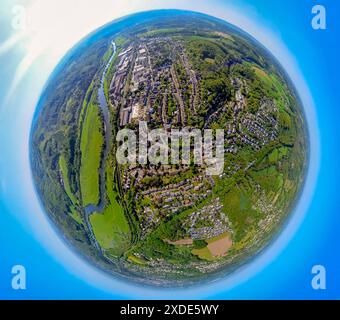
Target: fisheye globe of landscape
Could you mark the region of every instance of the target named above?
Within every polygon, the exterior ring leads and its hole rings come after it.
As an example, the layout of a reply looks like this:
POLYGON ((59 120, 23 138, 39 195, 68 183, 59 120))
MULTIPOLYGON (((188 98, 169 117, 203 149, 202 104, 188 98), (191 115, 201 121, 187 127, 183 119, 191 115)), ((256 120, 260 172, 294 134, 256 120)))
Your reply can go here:
POLYGON ((292 211, 301 191, 305 177, 308 149, 308 140, 302 107, 294 87, 281 66, 267 50, 246 33, 224 21, 200 13, 172 10, 162 10, 139 13, 116 20, 91 34, 74 47, 61 61, 51 76, 38 103, 31 130, 31 163, 36 189, 44 209, 63 237, 76 251, 97 267, 114 276, 138 283, 162 286, 181 286, 211 281, 231 273, 261 252, 277 235, 292 211), (206 132, 210 133, 210 158, 222 150, 222 165, 215 174, 208 171, 209 164, 206 132), (127 143, 126 138, 121 139, 121 132, 130 132, 136 155, 129 157, 129 147, 121 153, 132 161, 118 161, 118 150, 127 143), (159 158, 159 162, 150 161, 151 150, 159 158), (159 142, 161 136, 169 145, 168 149, 159 142), (174 131, 179 134, 178 140, 172 139, 174 131))

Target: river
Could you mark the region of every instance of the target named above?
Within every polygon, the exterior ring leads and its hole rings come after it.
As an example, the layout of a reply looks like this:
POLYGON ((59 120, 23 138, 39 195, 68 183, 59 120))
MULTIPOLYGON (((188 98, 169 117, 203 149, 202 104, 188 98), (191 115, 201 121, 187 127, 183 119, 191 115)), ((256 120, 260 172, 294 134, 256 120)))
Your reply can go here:
POLYGON ((116 46, 115 42, 112 42, 113 52, 103 71, 101 79, 100 86, 98 90, 98 98, 99 106, 103 115, 104 125, 104 139, 105 141, 99 171, 99 190, 100 188, 99 203, 97 204, 90 204, 85 207, 85 216, 86 222, 90 230, 93 231, 88 220, 90 215, 95 212, 101 213, 104 209, 106 204, 106 194, 105 167, 108 154, 110 150, 111 136, 111 131, 109 111, 109 107, 105 96, 104 87, 104 82, 107 71, 116 53, 116 46))

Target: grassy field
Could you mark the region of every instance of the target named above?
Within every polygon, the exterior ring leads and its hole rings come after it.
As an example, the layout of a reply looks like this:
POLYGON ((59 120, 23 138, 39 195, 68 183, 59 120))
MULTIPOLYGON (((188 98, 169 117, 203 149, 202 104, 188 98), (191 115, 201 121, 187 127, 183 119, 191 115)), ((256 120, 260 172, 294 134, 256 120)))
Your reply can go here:
POLYGON ((132 262, 139 264, 144 265, 146 264, 145 260, 142 259, 134 255, 130 255, 128 256, 128 260, 130 260, 132 262))
POLYGON ((212 255, 210 251, 207 246, 206 247, 199 249, 194 249, 192 250, 192 254, 197 256, 202 259, 205 260, 211 261, 215 259, 212 255))
POLYGON ((70 215, 77 223, 82 224, 82 221, 79 213, 75 208, 78 204, 78 202, 76 198, 72 192, 70 187, 68 175, 68 169, 66 161, 64 156, 62 154, 59 159, 59 165, 62 176, 65 191, 70 200, 71 200, 72 204, 70 208, 70 215))
POLYGON ((117 195, 113 188, 113 170, 112 165, 106 165, 106 184, 108 200, 108 204, 103 212, 104 213, 95 213, 89 217, 95 235, 99 243, 103 249, 110 250, 111 254, 118 256, 124 253, 130 243, 131 238, 129 225, 124 214, 124 210, 117 201, 116 197, 117 195))
POLYGON ((89 204, 97 204, 99 200, 99 175, 98 170, 100 165, 101 153, 104 141, 104 138, 102 132, 102 123, 99 114, 98 106, 90 102, 87 107, 85 118, 83 125, 81 137, 81 158, 80 179, 80 183, 82 194, 83 205, 86 206, 89 204))
POLYGON ((259 218, 258 211, 254 210, 252 206, 251 195, 242 190, 243 184, 238 188, 234 188, 225 194, 220 197, 222 203, 227 210, 229 219, 232 223, 235 234, 235 240, 238 241, 245 235, 251 226, 253 222, 259 218))

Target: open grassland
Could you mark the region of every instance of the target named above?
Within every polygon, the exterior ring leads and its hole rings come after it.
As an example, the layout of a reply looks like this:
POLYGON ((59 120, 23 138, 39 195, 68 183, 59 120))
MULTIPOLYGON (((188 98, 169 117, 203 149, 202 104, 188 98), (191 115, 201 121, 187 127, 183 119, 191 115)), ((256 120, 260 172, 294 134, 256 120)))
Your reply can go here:
POLYGON ((201 259, 210 261, 214 260, 214 258, 211 253, 207 246, 206 247, 199 249, 194 249, 192 250, 192 254, 197 256, 201 259))
POLYGON ((123 209, 117 200, 117 193, 114 189, 113 182, 113 169, 112 164, 106 165, 106 184, 108 203, 103 213, 95 213, 90 216, 90 221, 95 235, 102 248, 109 251, 113 256, 118 256, 125 252, 131 241, 130 229, 124 213, 123 209))
POLYGON ((129 255, 128 258, 128 260, 134 263, 140 264, 141 265, 145 265, 146 263, 146 261, 145 260, 138 257, 134 255, 129 255))
POLYGON ((90 204, 97 204, 99 200, 99 175, 98 171, 100 166, 101 156, 104 140, 102 132, 102 122, 99 115, 99 107, 92 102, 90 102, 87 107, 85 118, 83 125, 81 137, 81 156, 80 179, 80 183, 82 195, 83 205, 86 206, 90 204))

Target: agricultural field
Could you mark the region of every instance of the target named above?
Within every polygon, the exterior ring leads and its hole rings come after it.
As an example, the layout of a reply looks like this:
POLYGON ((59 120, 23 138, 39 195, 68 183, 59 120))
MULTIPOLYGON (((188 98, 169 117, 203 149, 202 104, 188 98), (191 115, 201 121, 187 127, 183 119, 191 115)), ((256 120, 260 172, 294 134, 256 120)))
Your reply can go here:
POLYGON ((102 123, 98 109, 98 106, 91 102, 86 107, 86 113, 83 125, 80 144, 81 156, 80 179, 80 184, 82 195, 82 201, 84 206, 91 204, 97 204, 99 200, 99 178, 98 174, 101 158, 101 154, 104 141, 102 130, 102 123))

